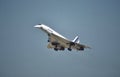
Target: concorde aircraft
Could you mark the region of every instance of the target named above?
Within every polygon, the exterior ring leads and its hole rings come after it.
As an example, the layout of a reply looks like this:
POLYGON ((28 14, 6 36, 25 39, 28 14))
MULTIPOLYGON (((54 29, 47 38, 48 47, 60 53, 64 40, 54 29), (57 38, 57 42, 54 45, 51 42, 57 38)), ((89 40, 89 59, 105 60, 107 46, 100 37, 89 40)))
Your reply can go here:
POLYGON ((65 50, 66 47, 70 52, 72 49, 79 51, 83 51, 85 47, 86 48, 90 48, 91 47, 81 44, 80 45, 79 37, 77 36, 72 40, 70 40, 63 36, 57 32, 55 31, 51 28, 43 24, 39 24, 34 26, 36 28, 38 28, 45 32, 48 36, 48 43, 47 48, 50 48, 56 50, 54 51, 63 50, 61 51, 65 50))

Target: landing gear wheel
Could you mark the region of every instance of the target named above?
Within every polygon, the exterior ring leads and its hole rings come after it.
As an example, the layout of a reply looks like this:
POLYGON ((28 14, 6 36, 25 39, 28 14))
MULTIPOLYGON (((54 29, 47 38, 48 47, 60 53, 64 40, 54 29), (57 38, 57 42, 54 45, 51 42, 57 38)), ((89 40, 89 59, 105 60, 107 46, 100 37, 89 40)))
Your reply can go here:
POLYGON ((50 40, 47 41, 50 42, 50 40))
POLYGON ((70 51, 73 49, 69 48, 67 49, 70 51))
POLYGON ((58 51, 58 49, 56 48, 53 49, 56 51, 58 51))

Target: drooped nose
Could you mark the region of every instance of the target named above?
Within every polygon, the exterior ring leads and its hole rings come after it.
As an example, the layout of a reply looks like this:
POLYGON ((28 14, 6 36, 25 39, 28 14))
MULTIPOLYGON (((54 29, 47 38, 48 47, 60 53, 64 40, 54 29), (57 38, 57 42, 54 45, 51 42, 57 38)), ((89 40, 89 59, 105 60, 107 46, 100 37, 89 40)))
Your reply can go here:
POLYGON ((42 26, 42 24, 38 24, 38 25, 33 26, 36 28, 41 28, 42 26))

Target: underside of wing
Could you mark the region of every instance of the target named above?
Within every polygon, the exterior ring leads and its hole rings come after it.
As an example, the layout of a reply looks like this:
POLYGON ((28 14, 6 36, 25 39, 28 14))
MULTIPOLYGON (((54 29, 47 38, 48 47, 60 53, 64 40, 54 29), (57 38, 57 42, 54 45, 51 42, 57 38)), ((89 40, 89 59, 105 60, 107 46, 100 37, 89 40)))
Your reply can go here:
POLYGON ((47 47, 50 48, 54 48, 54 50, 57 50, 55 51, 60 50, 64 50, 65 48, 69 48, 69 47, 68 43, 72 42, 67 39, 67 38, 56 35, 52 33, 50 34, 48 34, 49 40, 48 38, 49 42, 47 47))
POLYGON ((61 37, 54 34, 52 34, 50 35, 51 41, 52 42, 58 42, 58 43, 66 48, 69 46, 67 44, 71 42, 66 38, 61 37))
POLYGON ((63 49, 68 48, 69 51, 73 50, 71 49, 79 50, 83 51, 85 47, 86 48, 91 48, 87 46, 82 44, 73 42, 65 38, 58 36, 54 34, 50 34, 49 39, 50 37, 50 42, 47 47, 50 48, 54 48, 54 50, 65 50, 63 49))

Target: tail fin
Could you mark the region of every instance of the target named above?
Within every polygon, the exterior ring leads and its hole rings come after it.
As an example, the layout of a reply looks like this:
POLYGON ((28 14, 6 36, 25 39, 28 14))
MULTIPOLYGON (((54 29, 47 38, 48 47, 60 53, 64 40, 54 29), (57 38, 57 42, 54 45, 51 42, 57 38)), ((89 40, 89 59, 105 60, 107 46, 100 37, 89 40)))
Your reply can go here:
POLYGON ((72 42, 79 43, 80 41, 79 42, 79 37, 77 35, 74 39, 73 41, 72 39, 72 42))

